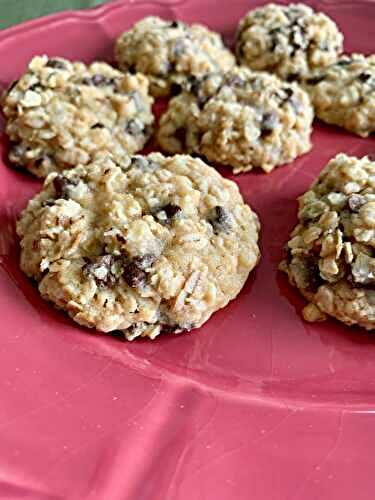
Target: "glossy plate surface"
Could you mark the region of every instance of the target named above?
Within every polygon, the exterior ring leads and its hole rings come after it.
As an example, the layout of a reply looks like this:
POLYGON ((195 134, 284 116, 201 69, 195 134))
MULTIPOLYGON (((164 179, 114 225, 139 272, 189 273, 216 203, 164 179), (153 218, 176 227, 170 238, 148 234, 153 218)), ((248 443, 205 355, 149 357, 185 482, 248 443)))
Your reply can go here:
MULTIPOLYGON (((3 164, 0 169, 0 303, 1 325, 0 358, 0 499, 55 500, 59 499, 142 500, 374 500, 375 491, 374 456, 375 436, 375 338, 356 328, 350 329, 334 321, 313 325, 302 322, 300 313, 303 301, 277 270, 283 247, 296 220, 296 200, 331 157, 341 151, 358 156, 375 152, 374 137, 366 140, 316 122, 313 136, 314 150, 297 161, 270 174, 250 173, 235 177, 246 200, 257 210, 262 222, 262 260, 236 301, 215 315, 204 327, 185 336, 163 336, 156 340, 125 343, 108 336, 97 336, 79 327, 39 297, 36 287, 18 270, 18 247, 14 231, 15 220, 30 197, 40 188, 41 182, 7 167, 5 159, 6 141, 1 141, 3 164)), ((83 60, 110 59, 114 37, 141 17, 151 14, 206 23, 231 41, 237 20, 258 1, 174 0, 135 1, 126 0, 84 12, 67 12, 21 25, 0 33, 0 81, 5 85, 21 73, 31 56, 42 53, 83 60)), ((323 1, 309 3, 334 17, 346 36, 345 50, 371 52, 374 48, 375 26, 375 2, 323 1)), ((220 169, 224 175, 233 178, 228 170, 220 169)))

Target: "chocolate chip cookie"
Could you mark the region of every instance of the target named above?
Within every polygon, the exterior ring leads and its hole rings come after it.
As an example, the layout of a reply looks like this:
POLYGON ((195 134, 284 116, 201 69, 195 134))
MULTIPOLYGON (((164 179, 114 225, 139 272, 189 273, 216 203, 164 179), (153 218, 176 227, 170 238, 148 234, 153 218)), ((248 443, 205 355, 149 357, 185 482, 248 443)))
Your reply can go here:
POLYGON ((257 8, 249 12, 240 22, 236 37, 236 51, 238 62, 255 70, 262 70, 271 72, 288 81, 300 80, 309 76, 311 72, 335 62, 343 47, 343 36, 334 22, 323 13, 315 12, 308 6, 301 4, 291 4, 287 6, 272 4, 257 8))
POLYGON ((142 75, 124 74, 105 63, 93 63, 89 67, 79 62, 71 62, 64 59, 44 56, 34 58, 30 63, 26 73, 6 91, 1 102, 4 113, 7 119, 6 132, 11 142, 9 157, 11 162, 24 167, 38 177, 44 177, 51 172, 58 172, 81 163, 88 164, 98 152, 109 151, 114 155, 120 157, 137 152, 143 148, 151 134, 154 119, 151 109, 153 99, 148 93, 148 80, 142 75))
POLYGON ((120 68, 125 71, 140 72, 149 77, 151 93, 155 96, 165 96, 178 92, 188 76, 192 75, 198 77, 213 71, 226 71, 234 66, 234 57, 225 47, 220 35, 209 30, 204 26, 197 24, 188 25, 178 21, 168 21, 155 17, 148 17, 134 24, 132 29, 122 34, 116 42, 115 51, 115 56, 120 68))
POLYGON ((288 273, 290 282, 297 287, 302 294, 310 303, 304 310, 304 318, 309 321, 323 320, 328 314, 349 325, 357 324, 369 330, 375 329, 375 162, 370 157, 356 158, 340 154, 328 163, 310 189, 299 198, 298 224, 292 233, 288 244, 287 257, 280 267, 288 273))
POLYGON ((361 136, 366 137, 375 131, 375 55, 365 56, 360 54, 344 55, 334 64, 306 80, 305 87, 309 94, 318 117, 327 123, 337 125, 361 136))
POLYGON ((210 74, 200 79, 190 78, 185 91, 171 100, 168 109, 161 119, 158 134, 158 142, 163 150, 170 153, 186 152, 199 154, 211 161, 233 166, 234 173, 249 171, 253 168, 261 168, 268 173, 277 166, 293 161, 296 157, 309 151, 312 146, 310 140, 313 111, 308 95, 295 83, 290 84, 282 81, 274 75, 254 72, 246 68, 237 68, 225 74, 210 74))
POLYGON ((53 172, 47 177, 42 191, 29 202, 18 223, 17 230, 21 240, 21 269, 37 281, 42 296, 67 312, 79 324, 105 332, 121 330, 129 340, 140 336, 154 338, 162 331, 177 333, 199 327, 217 310, 236 297, 259 258, 258 240, 259 224, 257 216, 243 201, 236 184, 221 177, 219 173, 199 160, 186 156, 163 157, 160 153, 128 157, 119 165, 106 155, 87 165, 81 165, 58 174, 53 172))

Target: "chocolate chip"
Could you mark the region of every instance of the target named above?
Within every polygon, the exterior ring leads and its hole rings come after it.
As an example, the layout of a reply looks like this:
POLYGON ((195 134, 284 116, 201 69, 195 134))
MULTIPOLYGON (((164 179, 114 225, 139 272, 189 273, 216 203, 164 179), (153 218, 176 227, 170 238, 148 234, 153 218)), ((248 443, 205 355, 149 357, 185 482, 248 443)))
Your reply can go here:
POLYGON ((180 213, 182 209, 178 206, 174 204, 168 203, 170 204, 165 205, 162 209, 166 214, 169 220, 175 217, 180 213))
POLYGON ((126 239, 124 236, 118 233, 116 233, 116 238, 119 243, 125 244, 127 240, 126 239))
POLYGON ((177 28, 181 25, 180 24, 178 21, 175 20, 173 21, 169 24, 170 29, 171 28, 177 28))
POLYGON ((49 59, 46 64, 47 67, 57 69, 66 69, 66 63, 58 59, 49 59))
POLYGON ((164 206, 157 209, 154 213, 155 218, 161 223, 165 224, 169 224, 182 213, 182 209, 178 206, 174 204, 170 203, 164 206))
POLYGON ((45 90, 44 89, 46 88, 40 83, 36 83, 34 84, 28 88, 28 90, 35 91, 45 90))
POLYGON ((172 96, 176 96, 180 94, 182 89, 181 85, 176 83, 172 83, 170 89, 170 90, 172 96))
POLYGON ((37 168, 41 166, 42 165, 44 161, 44 157, 41 157, 34 160, 34 162, 33 166, 37 168))
POLYGON ((368 73, 362 73, 358 75, 357 78, 360 82, 365 83, 372 79, 373 75, 372 75, 368 73))
POLYGON ((49 207, 55 205, 55 200, 46 200, 41 203, 42 208, 43 207, 49 207))
POLYGON ((92 128, 90 129, 101 129, 105 127, 102 123, 98 122, 96 123, 90 127, 92 128))
POLYGON ((326 76, 322 75, 320 76, 312 77, 307 79, 306 82, 309 85, 316 85, 323 81, 324 81, 325 77, 326 76))
POLYGON ((146 282, 147 276, 146 272, 139 268, 136 262, 132 262, 125 266, 123 273, 123 277, 126 282, 130 287, 135 288, 144 286, 146 282))
POLYGON ((316 292, 323 282, 322 278, 321 278, 317 259, 313 257, 304 257, 303 261, 306 283, 306 287, 305 289, 313 293, 317 293, 316 292))
POLYGON ((117 278, 112 270, 112 266, 115 264, 116 260, 114 256, 107 254, 109 255, 105 255, 97 257, 91 262, 85 264, 82 269, 84 276, 94 278, 98 286, 102 288, 106 287, 110 287, 116 284, 117 278))
POLYGON ((152 266, 156 259, 156 256, 152 254, 145 254, 145 255, 137 257, 134 258, 133 261, 138 268, 144 271, 152 266))
POLYGON ((298 74, 289 74, 286 79, 286 81, 290 83, 293 82, 299 81, 300 77, 298 74))
POLYGON ((144 129, 144 125, 139 121, 136 119, 131 119, 126 122, 125 127, 126 132, 130 134, 131 135, 138 135, 142 133, 144 129))
POLYGON ((135 74, 137 73, 136 65, 134 64, 130 65, 129 64, 128 71, 129 73, 134 75, 135 74))
POLYGON ((348 201, 348 206, 350 210, 351 211, 357 213, 361 207, 366 203, 366 199, 362 196, 357 194, 353 194, 349 196, 348 201))
POLYGON ((53 180, 53 184, 56 194, 56 198, 68 199, 69 197, 69 189, 79 183, 76 180, 70 179, 62 175, 57 175, 53 180))
POLYGON ((274 112, 267 112, 263 114, 261 125, 261 137, 266 137, 272 133, 276 126, 278 122, 278 117, 276 113, 274 112))
POLYGON ((209 219, 209 223, 213 226, 215 235, 221 232, 228 233, 232 230, 232 218, 230 212, 225 208, 221 206, 216 206, 213 210, 213 214, 209 219))

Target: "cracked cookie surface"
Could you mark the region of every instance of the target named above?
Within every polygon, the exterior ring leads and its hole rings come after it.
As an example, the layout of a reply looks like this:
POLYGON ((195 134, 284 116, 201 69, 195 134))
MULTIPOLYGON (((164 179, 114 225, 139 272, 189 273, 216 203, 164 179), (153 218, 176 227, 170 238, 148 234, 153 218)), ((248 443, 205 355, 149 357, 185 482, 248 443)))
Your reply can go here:
POLYGON ((190 152, 205 156, 208 160, 232 166, 235 173, 247 171, 258 166, 268 173, 277 166, 293 161, 296 157, 311 150, 310 138, 313 112, 308 95, 295 83, 287 83, 272 75, 265 73, 254 72, 246 68, 236 68, 225 74, 210 74, 200 79, 190 78, 185 91, 171 100, 166 112, 161 118, 158 133, 158 142, 163 150, 170 153, 190 152))
POLYGON ((343 37, 336 25, 329 17, 322 13, 315 12, 308 6, 301 4, 291 4, 287 6, 269 4, 250 11, 240 22, 236 37, 236 52, 239 63, 247 66, 254 70, 262 70, 271 72, 286 80, 300 80, 309 76, 312 71, 324 67, 335 62, 343 47, 343 37))
POLYGON ((9 157, 12 163, 24 167, 38 177, 44 177, 51 172, 58 172, 81 163, 88 164, 99 152, 108 151, 119 157, 141 151, 151 134, 154 120, 151 108, 154 99, 148 94, 148 80, 142 75, 124 74, 105 63, 94 63, 88 66, 78 62, 73 63, 64 59, 43 57, 36 57, 30 62, 27 72, 6 91, 2 99, 2 108, 7 119, 6 132, 11 141, 9 157))
POLYGON ((79 166, 59 174, 53 173, 48 176, 41 192, 29 202, 18 223, 17 230, 21 240, 21 269, 37 281, 42 296, 67 312, 79 324, 106 332, 121 330, 129 340, 139 336, 155 338, 162 330, 177 333, 199 327, 217 310, 236 297, 259 258, 258 240, 259 224, 257 216, 243 200, 236 184, 223 178, 218 172, 197 159, 182 155, 166 158, 158 152, 145 156, 132 156, 119 165, 106 156, 86 166, 79 166))
POLYGON ((310 303, 304 310, 304 318, 309 321, 323 320, 328 314, 349 325, 357 324, 369 330, 375 329, 375 162, 368 157, 356 158, 340 154, 328 163, 310 189, 299 198, 298 224, 292 232, 288 245, 288 255, 286 260, 282 262, 281 269, 287 272, 290 281, 310 303))
POLYGON ((363 137, 375 132, 375 54, 367 57, 360 54, 344 55, 334 64, 305 81, 304 85, 309 94, 317 116, 326 123, 340 126, 363 137))
POLYGON ((124 33, 118 38, 115 48, 115 56, 120 68, 126 71, 137 71, 144 74, 149 78, 151 92, 156 96, 167 96, 184 84, 187 77, 192 75, 198 77, 213 71, 226 71, 235 65, 234 57, 224 45, 220 35, 209 30, 204 26, 197 24, 188 25, 179 21, 168 21, 155 17, 147 17, 134 25, 132 29, 124 33))

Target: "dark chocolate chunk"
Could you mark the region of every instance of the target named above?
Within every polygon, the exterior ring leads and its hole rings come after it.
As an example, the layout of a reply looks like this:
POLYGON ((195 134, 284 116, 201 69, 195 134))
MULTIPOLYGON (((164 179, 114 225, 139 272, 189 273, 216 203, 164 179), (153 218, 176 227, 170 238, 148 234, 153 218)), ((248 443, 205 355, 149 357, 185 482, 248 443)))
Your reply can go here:
POLYGON ((169 27, 174 28, 178 28, 180 25, 181 24, 177 21, 176 20, 172 21, 169 25, 169 27))
POLYGON ((225 208, 221 206, 216 206, 213 210, 213 215, 208 219, 209 223, 213 226, 215 235, 221 232, 228 233, 232 230, 232 218, 230 212, 225 208))
POLYGON ((126 282, 130 287, 135 288, 144 286, 146 282, 147 276, 146 272, 139 267, 136 262, 132 262, 125 266, 123 273, 123 277, 126 282))
POLYGON ((116 237, 117 241, 120 243, 125 244, 126 242, 126 238, 122 235, 118 233, 117 232, 116 237))
POLYGON ((128 71, 129 73, 134 75, 135 74, 137 73, 136 64, 133 64, 128 66, 128 71))
POLYGON ((348 206, 351 212, 358 212, 361 207, 366 203, 366 201, 365 197, 357 194, 353 194, 349 196, 348 201, 348 206))
POLYGON ((114 256, 107 254, 109 255, 105 255, 97 257, 92 261, 85 264, 82 269, 84 276, 90 277, 94 278, 98 286, 102 288, 106 287, 110 287, 116 284, 117 278, 112 271, 112 267, 116 261, 114 256))
POLYGON ((274 112, 267 112, 263 114, 261 125, 261 137, 265 137, 271 134, 275 128, 278 122, 278 117, 276 113, 274 112))
POLYGON ((66 69, 66 65, 64 61, 57 59, 49 59, 46 64, 47 67, 57 69, 66 69))

